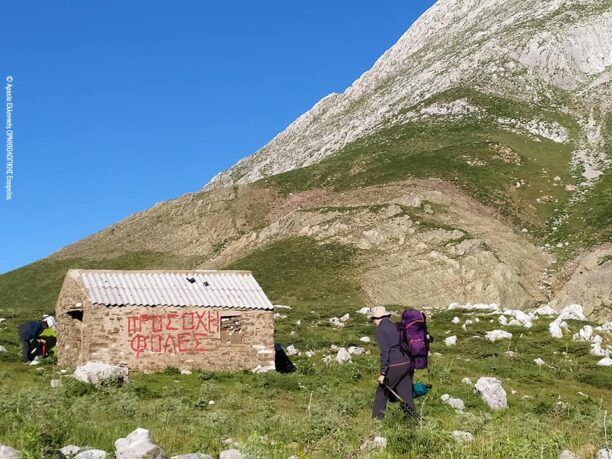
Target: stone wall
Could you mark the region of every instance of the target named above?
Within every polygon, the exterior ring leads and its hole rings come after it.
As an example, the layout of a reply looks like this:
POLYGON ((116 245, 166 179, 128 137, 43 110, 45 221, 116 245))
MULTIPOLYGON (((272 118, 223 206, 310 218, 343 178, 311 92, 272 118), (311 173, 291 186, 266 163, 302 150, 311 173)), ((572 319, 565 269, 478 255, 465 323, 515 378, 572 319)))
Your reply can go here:
POLYGON ((250 370, 261 364, 266 365, 274 361, 273 322, 272 311, 189 307, 111 307, 93 304, 86 318, 86 334, 88 343, 82 349, 79 362, 94 361, 126 365, 132 370, 148 372, 159 371, 169 366, 185 369, 218 370, 250 370))
POLYGON ((64 281, 62 289, 57 302, 55 312, 58 328, 58 340, 56 348, 58 355, 58 364, 61 366, 76 366, 80 361, 80 355, 82 347, 81 339, 85 316, 91 305, 87 299, 87 292, 84 286, 77 276, 73 271, 69 271, 64 281))

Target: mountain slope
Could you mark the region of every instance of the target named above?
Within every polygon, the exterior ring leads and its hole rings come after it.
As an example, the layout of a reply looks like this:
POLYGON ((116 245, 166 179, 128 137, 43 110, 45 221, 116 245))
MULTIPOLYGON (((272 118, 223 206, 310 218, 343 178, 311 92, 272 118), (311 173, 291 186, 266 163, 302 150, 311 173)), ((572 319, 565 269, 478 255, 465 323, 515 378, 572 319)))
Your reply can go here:
MULTIPOLYGON (((533 118, 499 123, 508 128, 518 128, 556 139, 562 143, 572 138, 584 145, 574 153, 586 168, 585 175, 591 179, 597 176, 605 160, 601 146, 602 119, 611 108, 610 67, 612 63, 612 8, 607 0, 558 0, 552 1, 526 0, 511 2, 500 0, 440 0, 417 21, 375 65, 342 94, 331 94, 323 99, 259 151, 213 179, 206 188, 222 187, 235 183, 246 183, 317 162, 356 140, 391 125, 401 124, 405 119, 405 110, 434 95, 458 86, 467 86, 485 93, 509 97, 557 112, 570 114, 582 127, 574 132, 568 132, 570 126, 541 123, 536 109, 533 118)), ((450 108, 438 108, 438 114, 445 114, 450 108)))

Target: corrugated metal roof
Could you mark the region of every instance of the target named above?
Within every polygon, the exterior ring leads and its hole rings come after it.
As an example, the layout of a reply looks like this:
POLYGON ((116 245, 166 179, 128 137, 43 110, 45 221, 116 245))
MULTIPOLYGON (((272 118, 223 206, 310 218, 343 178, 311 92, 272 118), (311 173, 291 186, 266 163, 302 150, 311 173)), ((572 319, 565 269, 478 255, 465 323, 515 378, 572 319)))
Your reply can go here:
POLYGON ((273 309, 273 306, 251 273, 242 271, 115 271, 79 270, 92 303, 110 306, 126 305, 143 306, 191 306, 254 309, 273 309))

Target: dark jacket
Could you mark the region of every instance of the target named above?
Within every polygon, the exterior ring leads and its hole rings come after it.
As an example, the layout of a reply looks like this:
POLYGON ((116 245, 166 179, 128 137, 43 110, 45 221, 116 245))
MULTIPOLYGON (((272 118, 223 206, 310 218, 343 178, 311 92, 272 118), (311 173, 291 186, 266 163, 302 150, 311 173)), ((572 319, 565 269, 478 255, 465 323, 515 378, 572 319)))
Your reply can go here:
POLYGON ((408 363, 410 362, 409 357, 404 354, 400 347, 400 335, 396 325, 387 318, 384 318, 380 323, 376 329, 375 336, 380 349, 380 375, 386 375, 390 365, 408 363))
POLYGON ((18 332, 19 336, 22 341, 28 341, 37 338, 45 329, 45 322, 41 321, 32 321, 21 324, 18 328, 18 332))

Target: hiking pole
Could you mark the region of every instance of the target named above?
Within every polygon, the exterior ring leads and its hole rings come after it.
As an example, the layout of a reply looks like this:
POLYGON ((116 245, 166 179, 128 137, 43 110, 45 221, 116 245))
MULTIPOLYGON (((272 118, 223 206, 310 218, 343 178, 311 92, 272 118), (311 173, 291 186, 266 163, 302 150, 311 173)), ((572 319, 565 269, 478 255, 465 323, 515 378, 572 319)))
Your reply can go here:
POLYGON ((410 417, 417 420, 422 420, 421 416, 415 410, 408 406, 405 400, 395 391, 388 385, 383 383, 382 386, 397 398, 400 402, 406 414, 410 417))

